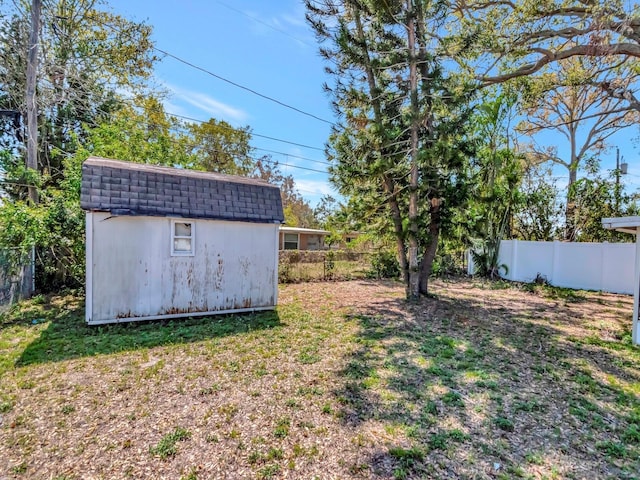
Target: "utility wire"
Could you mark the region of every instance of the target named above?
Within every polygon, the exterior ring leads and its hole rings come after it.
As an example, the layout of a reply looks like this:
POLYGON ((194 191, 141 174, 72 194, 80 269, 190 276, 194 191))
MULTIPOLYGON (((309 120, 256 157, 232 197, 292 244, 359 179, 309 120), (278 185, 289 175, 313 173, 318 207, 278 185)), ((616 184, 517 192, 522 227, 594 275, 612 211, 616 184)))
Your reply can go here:
MULTIPOLYGON (((304 160, 324 165, 331 166, 329 162, 322 161, 283 152, 273 150, 250 146, 250 150, 259 150, 304 160)), ((133 120, 134 123, 138 125, 154 128, 159 127, 163 127, 163 125, 157 123, 141 120, 133 120)), ((186 134, 191 133, 187 127, 178 125, 168 126, 168 129, 177 133, 186 134)), ((302 167, 290 164, 280 163, 283 165, 289 166, 326 174, 329 172, 322 170, 312 169, 308 167, 302 167)), ((203 136, 210 139, 215 139, 214 135, 210 133, 205 133, 203 136)), ((216 150, 213 152, 220 153, 229 153, 222 150, 216 150)), ((258 159, 249 155, 245 156, 254 160, 258 160, 258 159)), ((93 125, 97 127, 98 126, 94 121, 93 125)))
MULTIPOLYGON (((324 174, 328 174, 329 173, 325 170, 316 169, 308 167, 305 167, 288 163, 279 162, 279 161, 268 158, 262 157, 257 157, 249 155, 245 155, 246 157, 251 159, 255 161, 261 161, 275 165, 289 167, 312 172, 324 174)), ((140 125, 145 125, 149 127, 160 126, 149 122, 139 121, 134 122, 140 125)), ((168 139, 170 142, 178 145, 182 145, 177 139, 169 138, 168 139)), ((223 153, 227 154, 229 153, 222 150, 213 149, 214 152, 219 153, 223 153)), ((124 131, 129 134, 132 132, 124 130, 124 131)))
MULTIPOLYGON (((304 148, 316 150, 324 152, 324 148, 317 147, 299 143, 294 142, 269 136, 258 134, 254 132, 250 132, 250 135, 256 137, 263 138, 300 147, 304 148)), ((173 113, 167 111, 166 114, 174 117, 183 119, 199 123, 207 123, 209 120, 203 120, 191 117, 173 113)), ((244 130, 236 128, 217 125, 221 128, 241 132, 244 130)), ((139 106, 131 104, 133 106, 139 106)))
POLYGON ((331 164, 329 162, 311 159, 306 157, 296 155, 278 151, 267 149, 256 147, 252 147, 256 150, 258 150, 276 154, 284 155, 288 157, 300 159, 316 163, 330 166, 331 164))
MULTIPOLYGON (((158 52, 190 67, 200 71, 220 80, 265 99, 297 112, 315 119, 329 125, 334 126, 334 123, 281 101, 267 95, 258 92, 250 88, 228 79, 205 68, 197 65, 178 56, 157 47, 151 46, 152 49, 158 52)), ((92 18, 93 20, 114 31, 119 31, 116 28, 101 21, 96 18, 92 18)))
POLYGON ((179 62, 191 67, 232 85, 238 88, 242 89, 260 97, 302 114, 310 117, 327 124, 333 126, 334 123, 320 117, 297 108, 274 98, 258 92, 250 88, 237 83, 190 62, 157 47, 150 47, 164 55, 174 59, 179 62))
POLYGON ((290 34, 284 30, 276 27, 253 16, 248 14, 241 10, 231 6, 218 0, 215 2, 226 8, 249 18, 257 23, 261 24, 276 31, 297 41, 301 43, 311 47, 315 47, 315 45, 312 45, 305 41, 294 36, 290 34))

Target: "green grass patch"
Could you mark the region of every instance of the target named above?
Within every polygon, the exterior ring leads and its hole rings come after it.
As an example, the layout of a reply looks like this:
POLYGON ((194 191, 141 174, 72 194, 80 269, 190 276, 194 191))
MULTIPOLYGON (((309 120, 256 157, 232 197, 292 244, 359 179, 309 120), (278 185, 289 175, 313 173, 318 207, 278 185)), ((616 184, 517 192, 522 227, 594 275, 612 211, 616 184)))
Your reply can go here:
POLYGON ((184 441, 191 437, 191 433, 187 430, 180 427, 177 427, 174 431, 164 436, 157 445, 150 447, 150 453, 155 456, 165 459, 174 455, 177 453, 177 449, 176 444, 180 441, 184 441))
POLYGON ((509 432, 513 432, 515 430, 515 426, 512 420, 509 419, 505 417, 499 416, 495 418, 494 417, 493 422, 496 426, 502 430, 509 432))

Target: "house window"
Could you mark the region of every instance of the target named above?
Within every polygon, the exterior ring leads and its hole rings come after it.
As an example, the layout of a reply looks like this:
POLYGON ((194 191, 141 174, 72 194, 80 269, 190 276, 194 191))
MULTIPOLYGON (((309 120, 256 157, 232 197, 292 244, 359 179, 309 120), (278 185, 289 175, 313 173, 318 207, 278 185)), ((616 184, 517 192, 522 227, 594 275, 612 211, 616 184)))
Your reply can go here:
POLYGON ((171 250, 171 256, 194 256, 194 241, 195 227, 194 223, 177 220, 172 220, 172 227, 171 250))
POLYGON ((296 234, 285 233, 284 236, 284 249, 287 250, 297 250, 299 247, 299 236, 300 235, 296 234))

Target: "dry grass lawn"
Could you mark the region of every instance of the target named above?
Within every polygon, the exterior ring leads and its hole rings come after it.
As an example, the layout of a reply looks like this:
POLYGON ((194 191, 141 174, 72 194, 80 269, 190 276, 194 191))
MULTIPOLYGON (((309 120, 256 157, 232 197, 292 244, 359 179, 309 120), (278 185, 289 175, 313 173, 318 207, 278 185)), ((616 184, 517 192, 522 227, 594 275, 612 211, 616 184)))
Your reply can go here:
POLYGON ((82 303, 74 295, 40 298, 14 308, 0 319, 0 479, 178 479, 241 478, 274 479, 402 478, 483 479, 638 478, 640 470, 640 350, 630 346, 631 298, 624 296, 461 280, 433 283, 433 297, 408 305, 398 283, 365 281, 286 285, 282 287, 278 312, 255 315, 88 328, 83 323, 82 303))

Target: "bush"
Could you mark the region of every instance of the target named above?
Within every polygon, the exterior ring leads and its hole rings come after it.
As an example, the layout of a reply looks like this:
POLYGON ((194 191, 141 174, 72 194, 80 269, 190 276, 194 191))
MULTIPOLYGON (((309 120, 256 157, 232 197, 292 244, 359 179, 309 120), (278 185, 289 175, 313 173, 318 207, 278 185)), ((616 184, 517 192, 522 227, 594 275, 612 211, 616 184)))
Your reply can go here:
POLYGON ((437 277, 442 277, 450 275, 459 275, 465 273, 465 269, 461 258, 464 253, 456 252, 450 253, 438 253, 436 256, 432 265, 431 275, 437 277))
POLYGON ((383 251, 379 251, 373 254, 371 260, 371 269, 368 276, 371 278, 398 278, 400 275, 400 269, 398 261, 395 254, 392 251, 384 250, 383 251))

